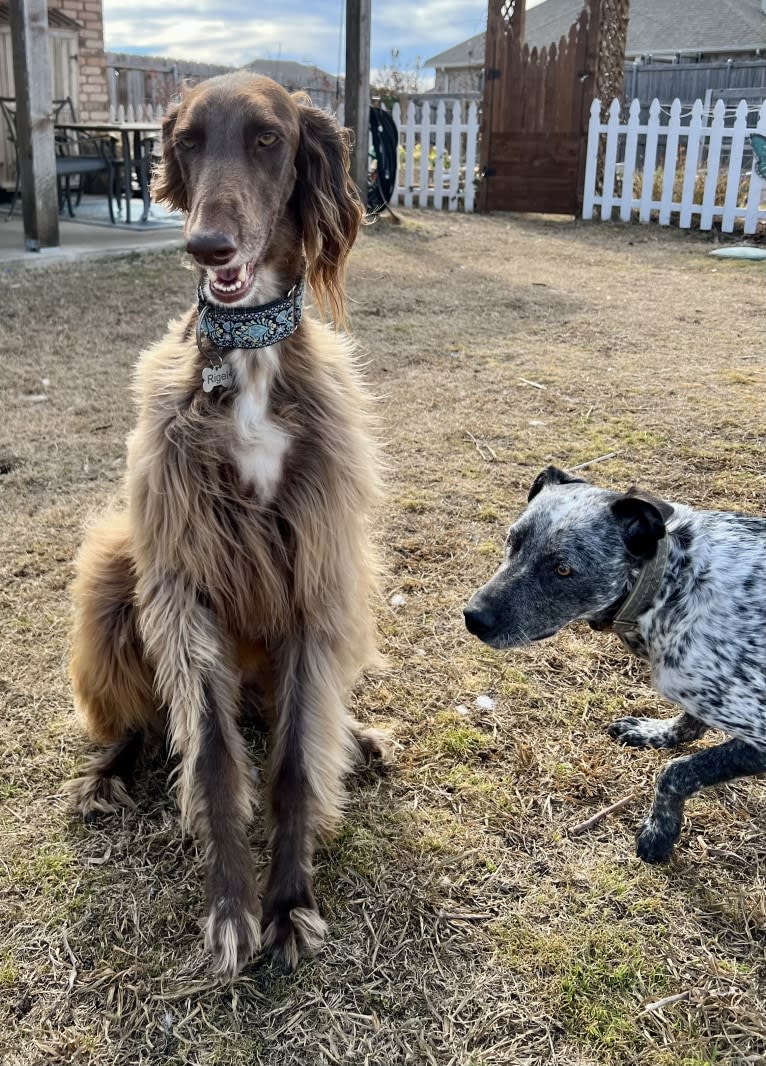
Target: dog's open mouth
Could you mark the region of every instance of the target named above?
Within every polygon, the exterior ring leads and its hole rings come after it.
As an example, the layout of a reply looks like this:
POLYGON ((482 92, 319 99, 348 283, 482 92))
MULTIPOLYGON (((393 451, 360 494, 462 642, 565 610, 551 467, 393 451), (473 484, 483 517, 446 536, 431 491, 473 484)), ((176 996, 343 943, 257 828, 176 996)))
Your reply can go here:
POLYGON ((236 303, 245 298, 253 288, 255 273, 255 264, 252 260, 235 267, 231 267, 216 269, 207 267, 207 277, 210 294, 217 302, 226 303, 236 303))

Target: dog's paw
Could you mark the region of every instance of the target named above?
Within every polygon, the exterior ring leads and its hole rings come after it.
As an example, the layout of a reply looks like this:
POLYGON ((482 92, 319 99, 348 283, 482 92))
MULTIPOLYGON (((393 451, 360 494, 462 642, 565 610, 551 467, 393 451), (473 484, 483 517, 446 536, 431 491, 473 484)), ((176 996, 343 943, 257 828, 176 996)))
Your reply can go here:
POLYGON ((94 772, 82 775, 65 783, 62 791, 71 807, 82 815, 84 819, 89 820, 100 814, 109 814, 117 812, 121 807, 134 808, 136 804, 130 796, 122 779, 118 776, 107 776, 94 772))
POLYGON ((302 956, 315 954, 322 947, 327 931, 327 926, 316 909, 305 907, 293 907, 289 909, 276 909, 264 930, 263 945, 276 964, 288 972, 293 970, 302 956))
POLYGON ((358 726, 353 731, 355 740, 358 747, 362 764, 373 769, 383 770, 391 765, 393 758, 393 740, 386 732, 377 729, 358 726))
POLYGON ((681 822, 670 818, 657 819, 652 815, 648 815, 643 821, 636 834, 636 854, 643 861, 651 864, 664 863, 670 861, 675 845, 680 835, 681 822))
POLYGON ((236 899, 221 898, 214 903, 203 924, 205 950, 213 957, 213 971, 223 979, 232 980, 252 957, 261 950, 261 930, 259 916, 236 899))
POLYGON ((649 718, 639 718, 630 716, 616 720, 609 725, 607 731, 610 737, 622 744, 642 748, 651 748, 674 747, 676 742, 669 734, 668 723, 664 722, 659 722, 649 718))

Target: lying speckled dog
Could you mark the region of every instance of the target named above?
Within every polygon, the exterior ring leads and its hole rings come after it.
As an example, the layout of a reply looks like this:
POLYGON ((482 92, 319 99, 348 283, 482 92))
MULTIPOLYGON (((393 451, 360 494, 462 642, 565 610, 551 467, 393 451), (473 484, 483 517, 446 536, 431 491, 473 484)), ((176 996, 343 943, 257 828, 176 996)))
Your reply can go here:
POLYGON ((699 789, 766 770, 766 520, 727 512, 697 511, 633 489, 624 494, 597 488, 550 466, 535 479, 528 496, 529 506, 509 530, 502 564, 494 576, 472 596, 463 613, 469 631, 494 648, 518 647, 551 636, 573 620, 586 620, 594 629, 614 629, 629 649, 649 661, 654 688, 682 708, 682 715, 669 720, 621 718, 609 726, 610 737, 634 747, 670 748, 702 736, 708 728, 717 728, 733 736, 727 743, 670 761, 658 775, 653 808, 637 833, 637 855, 648 862, 667 861, 680 834, 685 800, 699 789))

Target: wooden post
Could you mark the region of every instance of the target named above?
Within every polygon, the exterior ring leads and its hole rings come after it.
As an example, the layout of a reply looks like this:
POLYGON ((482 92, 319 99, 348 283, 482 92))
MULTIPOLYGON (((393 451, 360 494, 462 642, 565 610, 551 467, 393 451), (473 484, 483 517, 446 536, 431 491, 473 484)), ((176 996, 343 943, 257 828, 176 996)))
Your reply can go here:
POLYGON ((59 245, 58 203, 49 52, 47 0, 11 0, 10 17, 16 99, 16 119, 23 211, 25 246, 29 252, 59 245))
POLYGON ((351 161, 351 174, 359 190, 363 203, 367 205, 369 125, 370 34, 371 30, 371 0, 347 0, 346 29, 345 125, 354 132, 354 144, 351 161))

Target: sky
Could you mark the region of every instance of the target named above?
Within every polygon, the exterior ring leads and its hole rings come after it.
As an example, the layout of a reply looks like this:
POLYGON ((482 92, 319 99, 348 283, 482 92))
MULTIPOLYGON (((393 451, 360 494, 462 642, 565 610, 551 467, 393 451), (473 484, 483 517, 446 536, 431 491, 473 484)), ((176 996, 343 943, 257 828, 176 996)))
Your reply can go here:
MULTIPOLYGON (((257 59, 292 59, 318 66, 332 74, 344 71, 344 47, 339 51, 345 0, 310 0, 292 4, 283 0, 103 0, 105 45, 109 51, 156 55, 236 66, 257 59)), ((482 31, 486 25, 487 0, 372 0, 371 67, 376 70, 392 66, 391 51, 399 50, 399 68, 413 72, 417 64, 482 31)), ((425 70, 425 87, 433 82, 433 70, 425 70)))

